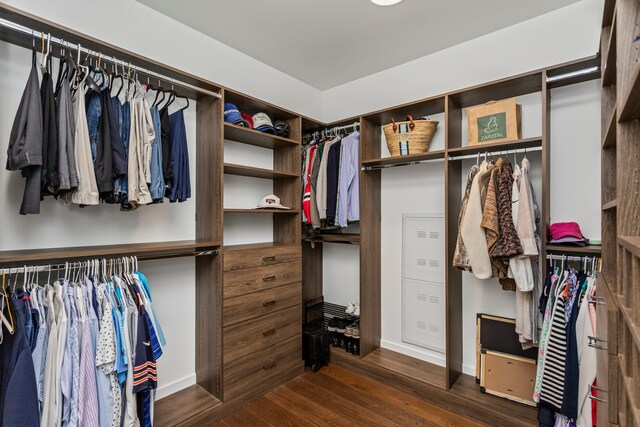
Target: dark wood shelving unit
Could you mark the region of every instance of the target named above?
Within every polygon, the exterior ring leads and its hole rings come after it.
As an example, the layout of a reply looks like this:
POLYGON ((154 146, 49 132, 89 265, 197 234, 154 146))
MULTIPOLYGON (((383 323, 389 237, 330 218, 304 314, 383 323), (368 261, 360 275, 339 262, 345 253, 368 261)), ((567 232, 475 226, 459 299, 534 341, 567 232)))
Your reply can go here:
POLYGON ((600 254, 602 249, 600 245, 589 245, 584 247, 576 246, 562 245, 558 245, 546 244, 546 250, 547 252, 567 254, 600 254))
POLYGON ((616 143, 616 115, 617 115, 615 106, 608 121, 602 146, 603 149, 608 148, 615 147, 616 143))
POLYGON ((297 178, 300 174, 287 172, 253 167, 241 165, 225 163, 224 166, 224 174, 260 178, 268 179, 289 178, 297 178))
POLYGON ((254 209, 232 208, 225 208, 224 211, 225 214, 229 213, 256 214, 283 214, 292 215, 299 214, 301 211, 294 209, 282 210, 284 209, 254 209))
POLYGON ((614 15, 611 26, 605 28, 603 33, 608 39, 606 42, 606 49, 603 53, 602 80, 602 85, 607 86, 614 85, 616 81, 616 37, 616 20, 614 15))
POLYGON ((311 237, 309 241, 316 243, 343 243, 360 244, 360 234, 327 234, 318 234, 311 237))
POLYGON ((283 147, 300 145, 299 142, 292 139, 258 131, 253 129, 247 128, 230 123, 224 123, 224 139, 264 148, 274 149, 283 147))
POLYGON ((625 96, 623 97, 620 112, 619 121, 628 121, 640 118, 640 101, 637 95, 640 91, 640 63, 636 63, 636 68, 631 71, 632 75, 630 84, 625 96))
POLYGON ((402 165, 407 165, 427 160, 441 159, 444 160, 446 154, 446 150, 437 150, 426 153, 382 158, 368 160, 361 163, 363 167, 402 165))
POLYGON ((451 148, 447 150, 447 155, 453 157, 465 155, 480 154, 487 152, 505 151, 505 153, 510 150, 531 148, 536 147, 540 147, 542 144, 542 137, 532 137, 509 142, 489 143, 485 143, 472 146, 467 146, 455 148, 451 148))

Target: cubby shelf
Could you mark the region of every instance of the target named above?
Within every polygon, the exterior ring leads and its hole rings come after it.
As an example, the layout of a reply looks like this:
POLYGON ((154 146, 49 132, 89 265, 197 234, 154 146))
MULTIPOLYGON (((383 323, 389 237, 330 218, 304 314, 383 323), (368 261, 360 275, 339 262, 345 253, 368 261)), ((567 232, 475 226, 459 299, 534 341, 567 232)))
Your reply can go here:
POLYGON ((294 178, 298 177, 298 173, 293 173, 273 170, 253 167, 241 165, 225 163, 224 166, 224 174, 260 178, 268 179, 285 178, 294 178))
POLYGON ((242 208, 225 208, 224 211, 225 214, 230 213, 239 213, 262 214, 297 214, 301 211, 292 209, 285 210, 283 209, 258 209, 254 208, 250 209, 242 208))
POLYGON ((608 33, 607 49, 606 54, 605 61, 602 68, 602 86, 608 86, 616 84, 616 20, 614 16, 612 22, 611 29, 608 33))
POLYGON ((300 145, 299 142, 292 139, 262 132, 252 129, 228 123, 224 123, 224 139, 260 147, 272 149, 283 147, 300 145))
POLYGON ((485 152, 506 151, 517 149, 523 149, 536 147, 540 147, 542 144, 542 136, 527 138, 507 142, 489 143, 484 143, 476 145, 460 147, 450 148, 447 151, 448 155, 452 157, 474 154, 481 154, 485 152))
POLYGON ((546 252, 562 253, 569 254, 601 254, 601 245, 591 245, 583 247, 578 246, 558 245, 553 245, 546 244, 546 252))
POLYGON ((618 244, 626 249, 634 255, 635 257, 640 258, 640 236, 618 236, 618 244))
POLYGON ((142 259, 147 258, 165 258, 192 255, 196 253, 213 250, 221 246, 221 242, 210 241, 187 240, 183 241, 172 241, 162 242, 88 246, 21 250, 9 251, 0 251, 0 265, 6 264, 48 262, 57 262, 72 259, 76 260, 109 257, 137 256, 142 259))
POLYGON ((345 243, 360 244, 360 234, 326 234, 320 234, 314 235, 309 238, 309 241, 319 243, 325 242, 328 243, 345 243))
POLYGON ((619 119, 620 122, 627 121, 640 118, 640 97, 636 94, 640 93, 640 63, 636 63, 629 86, 625 95, 622 100, 621 109, 619 119))
POLYGON ((602 144, 602 148, 608 148, 616 146, 616 123, 617 111, 616 107, 614 107, 607 125, 606 133, 605 133, 602 144))

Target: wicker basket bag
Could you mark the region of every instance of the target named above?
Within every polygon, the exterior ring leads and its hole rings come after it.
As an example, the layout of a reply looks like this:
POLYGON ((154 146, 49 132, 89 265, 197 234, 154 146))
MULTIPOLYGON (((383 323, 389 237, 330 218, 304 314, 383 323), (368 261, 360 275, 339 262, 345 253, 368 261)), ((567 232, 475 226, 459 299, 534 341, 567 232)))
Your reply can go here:
POLYGON ((400 156, 414 154, 421 154, 429 151, 429 147, 437 128, 439 122, 432 120, 416 120, 415 122, 411 116, 407 116, 407 121, 397 122, 392 118, 392 123, 388 124, 383 127, 388 148, 390 152, 391 156, 400 156))

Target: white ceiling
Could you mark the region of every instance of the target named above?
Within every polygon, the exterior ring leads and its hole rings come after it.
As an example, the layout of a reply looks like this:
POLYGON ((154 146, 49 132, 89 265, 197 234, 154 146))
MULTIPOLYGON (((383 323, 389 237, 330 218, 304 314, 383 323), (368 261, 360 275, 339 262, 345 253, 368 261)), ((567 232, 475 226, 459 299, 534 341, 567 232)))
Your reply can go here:
MULTIPOLYGON (((569 0, 406 0, 395 6, 379 7, 366 0, 137 0, 140 2, 256 59, 317 88, 323 90, 387 69, 579 1, 569 0)), ((488 46, 487 60, 499 60, 499 52, 492 52, 488 46)))

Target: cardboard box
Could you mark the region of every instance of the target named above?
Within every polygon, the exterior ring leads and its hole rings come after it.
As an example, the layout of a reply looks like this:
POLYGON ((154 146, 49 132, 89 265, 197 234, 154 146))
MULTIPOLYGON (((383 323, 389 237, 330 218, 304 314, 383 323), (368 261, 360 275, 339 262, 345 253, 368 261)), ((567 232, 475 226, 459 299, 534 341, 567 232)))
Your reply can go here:
POLYGON ((485 104, 474 106, 468 108, 468 145, 476 145, 484 143, 493 143, 513 141, 521 139, 521 106, 516 103, 516 97, 498 101, 491 101, 485 104))
POLYGON ((482 392, 494 395, 512 400, 532 406, 537 406, 533 400, 533 396, 536 378, 536 361, 531 359, 507 354, 489 350, 482 349, 481 353, 482 365, 481 381, 480 384, 482 392))

